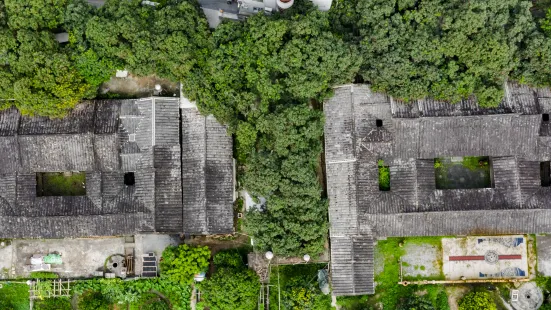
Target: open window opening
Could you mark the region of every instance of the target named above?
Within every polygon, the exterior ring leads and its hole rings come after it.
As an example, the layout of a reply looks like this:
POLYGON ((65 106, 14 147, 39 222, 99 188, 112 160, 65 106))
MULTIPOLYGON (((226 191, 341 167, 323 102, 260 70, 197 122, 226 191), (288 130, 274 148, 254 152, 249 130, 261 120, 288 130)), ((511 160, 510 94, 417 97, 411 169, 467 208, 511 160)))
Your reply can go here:
POLYGON ((547 187, 551 186, 551 163, 548 161, 544 162, 540 162, 540 172, 541 186, 543 187, 547 187))
POLYGON ((131 186, 135 185, 135 177, 134 172, 128 172, 124 174, 124 184, 127 186, 131 186))
POLYGON ((475 156, 473 157, 453 157, 437 158, 434 160, 435 180, 435 185, 437 189, 466 189, 489 188, 494 188, 492 162, 490 158, 486 156, 475 156))
POLYGON ((379 160, 378 161, 379 183, 379 190, 382 191, 390 191, 390 170, 389 166, 385 166, 385 162, 381 159, 379 160))
POLYGON ((376 127, 382 127, 383 125, 383 120, 381 119, 376 119, 376 127))
POLYGON ((86 172, 79 172, 67 171, 65 172, 40 172, 36 173, 36 194, 38 197, 47 196, 86 196, 86 172))
POLYGON ((543 114, 542 115, 542 121, 545 122, 549 122, 549 114, 545 113, 543 114))

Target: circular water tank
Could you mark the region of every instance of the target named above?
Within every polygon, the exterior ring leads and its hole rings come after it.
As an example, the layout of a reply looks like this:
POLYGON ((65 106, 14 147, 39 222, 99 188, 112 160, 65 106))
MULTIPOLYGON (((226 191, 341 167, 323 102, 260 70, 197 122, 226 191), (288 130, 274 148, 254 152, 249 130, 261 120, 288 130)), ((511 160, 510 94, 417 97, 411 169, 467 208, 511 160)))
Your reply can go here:
POLYGON ((294 4, 294 0, 277 0, 277 5, 279 9, 283 10, 288 9, 294 4))

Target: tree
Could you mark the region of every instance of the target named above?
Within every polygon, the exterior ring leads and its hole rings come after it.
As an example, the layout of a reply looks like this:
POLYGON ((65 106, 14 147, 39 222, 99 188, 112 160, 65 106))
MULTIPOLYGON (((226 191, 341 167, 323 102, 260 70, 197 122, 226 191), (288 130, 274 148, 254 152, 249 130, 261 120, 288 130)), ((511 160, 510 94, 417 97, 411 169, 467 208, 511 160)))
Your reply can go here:
POLYGON ((459 302, 459 310, 496 310, 497 307, 491 295, 487 292, 470 292, 462 298, 459 302))
MULTIPOLYGON (((80 100, 91 93, 92 88, 79 74, 73 64, 66 50, 59 45, 50 30, 62 26, 64 12, 67 1, 51 1, 35 0, 26 2, 6 0, 5 11, 0 14, 7 16, 7 23, 0 23, 0 95, 5 101, 0 104, 0 108, 6 108, 14 104, 18 107, 23 114, 38 114, 48 116, 62 116, 80 100)), ((1 5, 0 11, 4 9, 1 5)))
POLYGON ((192 283, 195 274, 205 271, 209 267, 210 251, 206 246, 193 247, 186 244, 184 244, 177 246, 169 246, 163 251, 161 263, 160 261, 161 276, 166 277, 172 282, 181 283, 182 285, 192 283))
POLYGON ((539 22, 541 29, 534 28, 529 36, 524 41, 520 51, 520 64, 515 72, 514 77, 522 83, 528 84, 532 86, 540 87, 551 86, 551 8, 548 8, 547 15, 539 22))
POLYGON ((213 34, 214 47, 206 63, 193 73, 183 85, 187 96, 196 101, 203 112, 214 114, 218 120, 228 124, 234 131, 240 119, 254 124, 256 118, 267 113, 281 101, 286 102, 295 99, 306 100, 325 97, 333 84, 350 82, 358 70, 361 62, 356 48, 345 43, 331 32, 327 13, 312 10, 302 16, 289 19, 269 17, 259 14, 251 17, 244 23, 222 23, 213 34))
POLYGON ((256 309, 258 294, 260 287, 259 277, 254 271, 247 268, 244 264, 240 253, 234 250, 230 250, 217 253, 214 257, 214 262, 216 270, 213 276, 205 281, 198 284, 201 291, 204 305, 213 310, 251 310, 256 309))
POLYGON ((503 98, 503 84, 519 63, 518 51, 523 41, 534 27, 530 11, 531 1, 518 0, 494 1, 481 0, 464 2, 460 0, 448 1, 431 0, 421 1, 352 0, 347 3, 339 2, 336 10, 332 14, 334 29, 349 32, 344 36, 351 42, 357 42, 360 46, 364 61, 360 72, 364 79, 372 84, 375 90, 384 91, 396 97, 406 100, 423 98, 428 96, 446 101, 457 102, 472 95, 476 95, 481 106, 496 106, 503 98))
POLYGON ((91 292, 93 291, 82 294, 79 298, 78 303, 78 309, 85 310, 109 310, 111 303, 99 292, 91 292))
POLYGON ((98 13, 87 20, 85 30, 84 37, 86 48, 91 48, 95 53, 88 52, 89 59, 98 56, 106 67, 125 68, 138 75, 149 75, 154 74, 177 82, 186 76, 191 69, 203 58, 210 44, 207 22, 200 14, 198 5, 193 1, 172 0, 156 6, 142 5, 142 0, 111 0, 99 9, 98 13))
POLYGON ((34 30, 45 29, 54 29, 63 23, 63 18, 65 7, 68 4, 69 0, 28 0, 24 1, 14 0, 3 0, 6 8, 9 27, 16 30, 23 29, 30 29, 34 30))
POLYGON ((257 120, 258 138, 258 148, 249 159, 242 177, 242 185, 254 195, 267 198, 266 210, 262 211, 255 210, 248 213, 245 222, 245 230, 254 237, 256 247, 265 250, 270 249, 279 255, 298 255, 307 254, 314 255, 322 252, 327 234, 327 201, 321 198, 321 187, 318 181, 315 170, 318 164, 318 158, 321 152, 321 137, 323 133, 323 116, 320 112, 303 105, 280 106, 274 113, 262 116, 257 120))
POLYGON ((234 268, 222 267, 217 270, 211 278, 200 284, 204 304, 213 310, 230 310, 234 309, 241 310, 251 310, 256 309, 258 294, 260 287, 260 283, 258 277, 254 271, 246 268, 234 268))

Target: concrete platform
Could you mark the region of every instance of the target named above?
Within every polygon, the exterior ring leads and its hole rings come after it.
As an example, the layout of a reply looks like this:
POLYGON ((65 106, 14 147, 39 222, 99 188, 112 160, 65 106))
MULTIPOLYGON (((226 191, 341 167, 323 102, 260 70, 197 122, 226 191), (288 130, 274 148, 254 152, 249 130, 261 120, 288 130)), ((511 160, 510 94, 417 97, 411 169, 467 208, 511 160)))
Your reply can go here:
POLYGON ((537 271, 543 276, 547 277, 551 276, 551 236, 536 236, 537 250, 537 271))
POLYGON ((524 278, 528 277, 528 270, 527 247, 526 238, 521 235, 515 235, 513 236, 488 236, 457 238, 446 238, 442 239, 443 258, 443 271, 444 275, 447 280, 475 279, 518 278, 524 278))

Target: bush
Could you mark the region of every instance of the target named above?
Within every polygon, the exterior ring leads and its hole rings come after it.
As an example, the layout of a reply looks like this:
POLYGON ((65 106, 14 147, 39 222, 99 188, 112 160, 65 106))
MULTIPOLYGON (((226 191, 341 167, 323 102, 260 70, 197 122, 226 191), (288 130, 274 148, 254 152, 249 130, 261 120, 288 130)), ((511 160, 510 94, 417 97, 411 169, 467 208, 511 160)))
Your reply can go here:
POLYGON ((169 278, 173 282, 184 284, 189 284, 193 282, 194 275, 203 271, 206 271, 209 265, 210 251, 207 246, 192 247, 185 244, 177 246, 169 246, 163 252, 160 264, 161 276, 169 278))
POLYGON ((34 279, 56 279, 60 277, 55 273, 51 272, 40 271, 38 272, 31 272, 30 277, 34 279))
POLYGON ((497 307, 490 293, 486 292, 470 292, 461 299, 459 303, 459 310, 497 310, 497 307))
POLYGON ((0 290, 0 309, 21 310, 29 310, 29 287, 25 284, 7 283, 3 283, 3 286, 0 290))
POLYGON ((383 191, 389 191, 390 189, 390 171, 389 167, 384 165, 384 161, 379 159, 378 163, 379 173, 379 189, 383 191))
POLYGON ((243 267, 239 268, 224 267, 218 269, 212 277, 204 282, 199 284, 202 294, 203 304, 213 310, 231 310, 235 309, 246 310, 254 310, 257 306, 257 301, 260 285, 259 279, 257 275, 254 271, 243 267))
POLYGON ((43 300, 39 300, 35 301, 34 305, 34 309, 39 310, 71 310, 72 308, 69 298, 65 297, 59 297, 55 298, 48 298, 43 300))
POLYGON ((217 253, 214 257, 213 260, 214 265, 218 267, 231 267, 236 268, 241 267, 244 265, 242 257, 240 253, 236 250, 232 250, 228 251, 225 251, 217 253))
POLYGON ((99 292, 89 291, 80 296, 78 302, 78 310, 98 310, 109 309, 110 303, 108 299, 103 295, 99 292))

